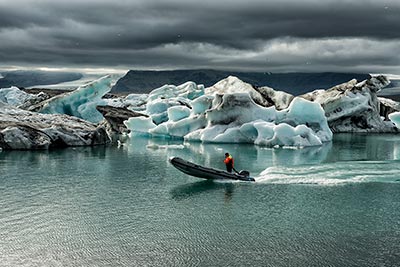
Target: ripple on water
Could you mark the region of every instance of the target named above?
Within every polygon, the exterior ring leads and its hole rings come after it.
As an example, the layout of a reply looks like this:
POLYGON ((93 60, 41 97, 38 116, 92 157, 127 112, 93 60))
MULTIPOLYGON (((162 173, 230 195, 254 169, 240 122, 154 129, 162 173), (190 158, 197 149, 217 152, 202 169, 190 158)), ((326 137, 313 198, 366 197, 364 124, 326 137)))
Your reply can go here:
POLYGON ((330 185, 334 185, 354 183, 379 182, 394 183, 399 182, 400 166, 398 161, 350 161, 346 162, 338 162, 315 165, 280 166, 269 167, 256 177, 257 182, 265 183, 286 184, 307 184, 330 185))
POLYGON ((220 145, 221 151, 212 145, 191 145, 179 150, 173 149, 146 150, 147 141, 141 149, 140 143, 120 149, 108 148, 79 149, 37 153, 0 154, 0 265, 9 266, 368 266, 396 266, 400 257, 400 202, 398 198, 400 187, 392 182, 398 179, 400 162, 381 159, 381 155, 397 157, 392 144, 381 146, 385 150, 370 149, 375 155, 366 158, 365 143, 362 151, 345 150, 340 156, 371 159, 367 161, 346 161, 328 149, 322 153, 298 153, 302 151, 266 150, 251 146, 220 145), (177 155, 187 159, 201 157, 203 161, 218 167, 223 151, 233 151, 238 164, 255 173, 273 165, 258 176, 256 183, 234 182, 208 182, 187 176, 174 169, 167 161, 170 156, 177 155), (298 182, 321 185, 352 184, 351 186, 297 186, 298 182))

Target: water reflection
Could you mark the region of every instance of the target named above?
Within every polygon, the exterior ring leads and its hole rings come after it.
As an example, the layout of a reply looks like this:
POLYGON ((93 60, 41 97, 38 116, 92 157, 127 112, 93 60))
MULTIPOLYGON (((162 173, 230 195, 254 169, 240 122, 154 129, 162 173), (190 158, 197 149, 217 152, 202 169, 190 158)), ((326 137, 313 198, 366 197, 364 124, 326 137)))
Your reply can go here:
MULTIPOLYGON (((45 171, 49 169, 59 170, 64 169, 83 169, 86 165, 100 158, 101 164, 95 168, 97 172, 103 172, 111 177, 117 177, 121 171, 129 173, 129 177, 135 177, 140 175, 141 179, 148 179, 155 176, 154 180, 161 179, 171 172, 173 168, 168 162, 168 158, 176 156, 202 165, 225 170, 224 159, 224 153, 228 152, 234 156, 236 170, 249 170, 252 176, 256 176, 269 167, 312 165, 318 165, 325 163, 348 161, 375 161, 400 160, 400 136, 392 134, 335 134, 333 141, 318 147, 308 147, 300 149, 267 148, 248 144, 215 144, 166 139, 152 139, 144 137, 134 137, 119 147, 113 146, 81 147, 44 151, 0 151, 0 171, 4 171, 8 168, 12 168, 15 172, 19 170, 27 170, 25 163, 29 162, 33 169, 45 171), (121 159, 114 162, 113 157, 121 159)), ((213 184, 207 188, 214 188, 219 185, 213 184)), ((13 172, 8 169, 9 174, 13 172)))
POLYGON ((325 143, 321 146, 308 147, 297 149, 273 149, 273 165, 294 165, 315 164, 319 164, 325 162, 332 148, 332 142, 327 142, 329 143, 325 143))
POLYGON ((100 146, 96 147, 78 147, 50 150, 26 151, 2 151, 0 154, 0 161, 1 165, 8 164, 17 168, 21 168, 21 170, 27 170, 27 163, 28 163, 38 169, 46 170, 53 167, 61 169, 67 166, 78 166, 79 164, 83 164, 89 159, 94 158, 105 159, 107 153, 109 148, 111 147, 100 146))
POLYGON ((239 170, 248 170, 253 174, 260 172, 266 168, 275 165, 291 165, 314 164, 318 164, 326 161, 327 156, 331 150, 332 146, 331 141, 322 146, 314 147, 310 147, 299 149, 269 148, 246 144, 214 144, 192 143, 185 143, 185 149, 180 152, 169 150, 170 156, 180 156, 190 161, 196 162, 203 165, 221 169, 225 168, 223 161, 225 152, 228 152, 234 156, 235 162, 235 168, 239 170))
POLYGON ((163 156, 166 160, 171 157, 180 157, 186 160, 194 162, 201 165, 219 169, 226 169, 223 162, 225 152, 229 152, 235 158, 235 168, 238 170, 246 170, 250 171, 251 175, 256 175, 270 166, 281 165, 289 165, 318 164, 326 161, 327 156, 332 148, 332 142, 327 143, 322 146, 312 147, 297 149, 271 148, 262 147, 250 144, 221 144, 194 142, 184 142, 180 140, 150 139, 141 137, 131 139, 129 143, 125 145, 128 154, 138 154, 163 156))
POLYGON ((177 156, 196 163, 207 166, 220 169, 226 168, 223 163, 224 153, 228 152, 234 156, 236 169, 243 169, 248 170, 255 175, 269 167, 276 166, 311 165, 324 163, 341 161, 368 160, 396 160, 400 159, 400 137, 392 134, 335 134, 333 141, 320 146, 297 149, 275 148, 269 148, 257 146, 250 144, 216 144, 196 142, 184 142, 181 140, 172 140, 140 138, 131 139, 129 144, 125 145, 129 153, 136 153, 149 154, 163 156, 167 159, 170 157, 177 156))
POLYGON ((400 136, 392 134, 376 134, 367 133, 363 134, 338 134, 334 135, 333 144, 333 149, 329 154, 328 161, 337 161, 360 160, 396 160, 400 159, 400 136))
POLYGON ((193 183, 180 185, 171 190, 171 195, 173 199, 178 200, 182 200, 194 197, 197 195, 201 195, 205 192, 212 191, 224 191, 224 200, 229 201, 232 199, 234 192, 235 185, 232 183, 215 182, 211 180, 205 180, 203 181, 195 182, 193 183))

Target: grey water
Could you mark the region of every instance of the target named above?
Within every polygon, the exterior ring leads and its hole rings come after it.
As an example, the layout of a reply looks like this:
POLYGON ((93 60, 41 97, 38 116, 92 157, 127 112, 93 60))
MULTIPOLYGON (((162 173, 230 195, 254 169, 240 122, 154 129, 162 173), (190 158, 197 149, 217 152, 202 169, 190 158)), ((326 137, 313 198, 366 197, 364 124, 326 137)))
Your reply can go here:
POLYGON ((341 134, 335 136, 333 142, 320 147, 297 149, 269 149, 251 145, 184 143, 176 141, 136 138, 120 147, 115 146, 28 152, 24 151, 0 152, 0 266, 400 266, 400 135, 359 135, 341 134), (256 183, 242 182, 216 182, 203 180, 185 175, 169 164, 169 157, 178 156, 197 163, 223 169, 223 154, 227 151, 234 155, 236 168, 249 170, 256 179, 256 183))

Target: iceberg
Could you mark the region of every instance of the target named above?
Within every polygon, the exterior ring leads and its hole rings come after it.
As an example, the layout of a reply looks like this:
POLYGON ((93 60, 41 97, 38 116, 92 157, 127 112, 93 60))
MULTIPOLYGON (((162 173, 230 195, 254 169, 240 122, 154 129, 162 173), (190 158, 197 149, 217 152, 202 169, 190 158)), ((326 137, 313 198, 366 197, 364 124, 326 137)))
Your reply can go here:
POLYGON ((389 84, 391 82, 384 76, 377 76, 361 82, 354 79, 346 83, 338 85, 327 90, 317 90, 301 96, 302 98, 319 103, 324 110, 330 127, 333 132, 393 132, 397 131, 391 122, 385 121, 381 118, 380 109, 380 101, 377 96, 377 92, 389 84))
POLYGON ((0 148, 7 149, 46 149, 58 147, 75 146, 86 146, 104 144, 108 143, 109 139, 104 128, 74 117, 60 114, 41 114, 20 109, 4 103, 0 101, 0 148))
POLYGON ((190 108, 189 108, 185 106, 173 106, 167 110, 168 117, 170 121, 175 122, 185 118, 189 117, 189 116, 191 112, 190 108))
POLYGON ((50 97, 46 94, 42 92, 35 94, 26 93, 26 92, 18 88, 13 86, 14 87, 0 89, 0 101, 4 103, 24 109, 26 109, 25 108, 43 101, 49 98, 50 97))
POLYGON ((285 92, 281 91, 277 91, 272 88, 265 86, 261 87, 257 87, 250 84, 246 83, 234 76, 229 76, 229 77, 219 82, 212 86, 205 89, 205 94, 210 95, 230 93, 249 93, 254 102, 262 106, 268 107, 269 106, 275 106, 276 109, 281 110, 287 108, 292 100, 294 99, 294 96, 285 92))
POLYGON ((151 129, 155 128, 157 125, 153 122, 151 118, 147 117, 133 117, 124 122, 124 123, 128 129, 132 130, 133 129, 141 129, 133 132, 139 133, 145 135, 147 135, 151 129))
POLYGON ((388 115, 394 112, 399 112, 400 110, 400 103, 393 100, 382 97, 378 97, 378 98, 380 105, 380 116, 382 116, 384 120, 389 120, 389 119, 388 115))
MULTIPOLYGON (((315 146, 332 140, 332 132, 398 132, 398 128, 389 120, 388 115, 400 110, 400 105, 396 102, 377 97, 377 92, 390 83, 384 76, 377 76, 361 82, 354 80, 338 85, 327 90, 316 90, 298 97, 267 87, 257 87, 242 81, 236 77, 230 76, 207 88, 192 82, 187 82, 181 85, 164 85, 146 94, 131 94, 125 97, 113 98, 102 98, 110 89, 111 78, 106 76, 74 91, 56 96, 29 107, 29 109, 48 114, 60 113, 74 116, 95 123, 101 122, 106 117, 108 130, 113 133, 129 133, 133 135, 145 135, 153 137, 172 138, 204 142, 235 143, 251 143, 264 146, 315 146)), ((40 97, 33 95, 29 95, 17 88, 0 89, 0 100, 20 107, 36 101, 40 97)))
POLYGON ((93 123, 97 123, 103 120, 103 116, 96 108, 96 106, 108 104, 106 100, 102 99, 103 96, 111 90, 111 83, 112 79, 110 74, 90 83, 82 86, 73 91, 53 97, 41 103, 39 107, 35 110, 41 113, 50 114, 64 114, 74 116, 88 121, 93 123))
POLYGON ((393 122, 396 126, 396 127, 400 129, 400 112, 394 112, 388 115, 388 116, 391 122, 393 122))
POLYGON ((258 104, 262 106, 267 106, 268 102, 256 89, 256 88, 249 84, 242 81, 234 76, 230 76, 220 81, 214 85, 205 89, 205 93, 208 95, 224 94, 241 93, 248 93, 254 101, 258 104))
POLYGON ((287 108, 290 104, 291 102, 294 98, 294 96, 288 93, 281 91, 277 91, 272 88, 265 86, 263 87, 257 88, 257 91, 266 99, 267 99, 269 104, 276 107, 276 109, 281 110, 287 108))
POLYGON ((198 129, 184 136, 184 140, 190 140, 208 142, 231 143, 253 143, 258 145, 273 146, 312 146, 321 144, 332 139, 332 133, 327 124, 322 108, 317 104, 299 98, 292 102, 292 104, 287 110, 278 111, 273 107, 264 108, 258 105, 253 101, 249 94, 238 93, 240 94, 226 94, 221 97, 221 100, 216 100, 212 108, 206 112, 205 116, 206 122, 206 127, 198 129), (310 110, 306 118, 302 118, 304 110, 310 110))
MULTIPOLYGON (((377 76, 361 82, 354 80, 336 86, 327 90, 316 90, 312 92, 295 98, 293 95, 266 87, 256 87, 242 81, 235 77, 231 76, 210 87, 206 88, 189 83, 193 89, 198 90, 198 98, 186 99, 181 93, 172 93, 183 86, 165 86, 157 89, 155 93, 150 93, 153 97, 146 99, 142 96, 140 106, 136 107, 132 105, 128 109, 137 110, 149 115, 157 126, 152 129, 148 129, 147 133, 155 136, 166 136, 184 138, 188 140, 197 140, 209 142, 219 141, 234 142, 251 142, 268 145, 274 143, 263 141, 261 129, 269 128, 268 132, 275 132, 275 128, 271 125, 256 123, 257 127, 250 127, 246 124, 239 132, 238 126, 260 118, 253 116, 245 107, 247 101, 242 101, 238 93, 248 94, 258 107, 267 108, 274 107, 275 111, 263 116, 261 120, 275 124, 285 123, 293 127, 304 125, 313 129, 314 134, 323 142, 331 140, 331 131, 336 132, 397 132, 397 128, 388 120, 387 115, 395 111, 399 111, 399 103, 382 98, 378 98, 376 94, 380 89, 385 87, 390 82, 383 76, 377 76), (169 121, 169 117, 174 113, 174 109, 167 111, 174 106, 187 106, 186 114, 177 116, 181 120, 169 121), (234 95, 234 100, 225 100, 222 108, 216 108, 217 102, 221 103, 221 95, 234 95), (259 136, 248 139, 242 132, 246 129, 246 135, 258 132, 259 136), (221 122, 220 127, 211 125, 217 120, 221 122), (226 105, 237 102, 231 110, 226 105), (308 100, 303 108, 301 99, 308 100), (326 116, 321 116, 321 106, 326 116), (228 131, 218 136, 214 133, 228 131), (235 122, 236 124, 228 125, 227 121, 235 122), (313 106, 309 101, 317 103, 313 106), (190 116, 186 115, 190 109, 190 116), (318 117, 312 117, 318 113, 318 117), (328 127, 324 122, 327 121, 328 127), (288 109, 292 111, 288 113, 288 109)), ((253 112, 261 114, 265 113, 264 109, 255 108, 253 112)), ((316 142, 309 138, 309 142, 315 144, 316 142)), ((140 128, 135 130, 140 133, 140 128)), ((277 138, 273 138, 278 143, 277 138)))
POLYGON ((14 87, 0 89, 0 101, 11 105, 16 106, 20 105, 28 101, 33 98, 34 98, 34 96, 23 91, 18 88, 13 86, 14 87))
MULTIPOLYGON (((156 89, 155 93, 151 92, 146 102, 145 114, 150 117, 133 117, 123 123, 131 131, 130 135, 146 135, 154 137, 173 138, 181 138, 188 141, 193 141, 225 143, 250 143, 266 146, 294 146, 298 147, 319 145, 332 139, 332 133, 329 128, 322 108, 320 104, 296 97, 286 109, 278 110, 273 106, 268 107, 258 104, 271 105, 254 87, 241 81, 235 77, 229 77, 209 88, 197 86, 193 83, 183 85, 174 88, 191 88, 196 94, 187 94, 188 89, 176 92, 172 86, 166 86, 156 89)), ((289 96, 282 94, 277 98, 285 99, 289 96)))
POLYGON ((131 94, 122 99, 123 106, 130 110, 140 112, 150 116, 156 125, 167 121, 171 118, 168 116, 176 116, 175 120, 182 116, 187 116, 189 107, 191 108, 189 103, 193 100, 198 98, 204 95, 204 85, 197 85, 192 82, 187 82, 179 86, 169 85, 165 85, 152 91, 148 94, 141 95, 135 94, 131 94), (175 110, 177 112, 168 112, 168 109, 179 105, 179 108, 175 110), (185 109, 181 107, 188 107, 185 109))
POLYGON ((180 97, 192 100, 204 94, 204 86, 202 85, 197 85, 196 83, 192 82, 187 82, 183 84, 178 86, 170 85, 165 85, 150 92, 148 99, 150 101, 161 98, 173 98, 180 97))

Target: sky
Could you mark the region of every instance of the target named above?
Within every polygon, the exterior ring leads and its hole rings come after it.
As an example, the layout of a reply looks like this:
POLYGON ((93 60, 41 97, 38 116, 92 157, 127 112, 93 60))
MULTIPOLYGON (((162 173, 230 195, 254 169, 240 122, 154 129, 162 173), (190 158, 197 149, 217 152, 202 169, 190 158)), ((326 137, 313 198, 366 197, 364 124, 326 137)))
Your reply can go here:
POLYGON ((65 1, 43 0, 0 0, 0 69, 19 68, 110 70, 147 69, 155 70, 174 69, 220 69, 224 70, 272 72, 317 72, 326 71, 400 74, 400 0, 231 0, 227 1, 215 0, 159 0, 134 0, 130 1, 118 0, 73 0, 65 1))

